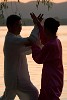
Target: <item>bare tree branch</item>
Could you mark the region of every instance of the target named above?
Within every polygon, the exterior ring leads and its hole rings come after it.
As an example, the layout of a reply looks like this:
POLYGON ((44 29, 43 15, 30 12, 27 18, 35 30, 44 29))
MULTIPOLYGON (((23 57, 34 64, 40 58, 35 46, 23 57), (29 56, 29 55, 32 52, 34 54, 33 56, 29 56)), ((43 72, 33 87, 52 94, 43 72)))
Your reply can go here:
POLYGON ((48 7, 48 11, 52 6, 52 4, 51 0, 37 0, 36 6, 38 9, 38 7, 40 3, 40 2, 48 7))

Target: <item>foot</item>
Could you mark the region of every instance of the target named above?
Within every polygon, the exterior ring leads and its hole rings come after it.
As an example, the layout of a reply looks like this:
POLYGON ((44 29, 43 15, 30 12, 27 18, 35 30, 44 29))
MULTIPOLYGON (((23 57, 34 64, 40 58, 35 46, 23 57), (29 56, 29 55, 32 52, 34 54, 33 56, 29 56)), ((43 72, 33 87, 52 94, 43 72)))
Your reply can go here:
POLYGON ((0 100, 4 100, 2 95, 0 98, 0 100))

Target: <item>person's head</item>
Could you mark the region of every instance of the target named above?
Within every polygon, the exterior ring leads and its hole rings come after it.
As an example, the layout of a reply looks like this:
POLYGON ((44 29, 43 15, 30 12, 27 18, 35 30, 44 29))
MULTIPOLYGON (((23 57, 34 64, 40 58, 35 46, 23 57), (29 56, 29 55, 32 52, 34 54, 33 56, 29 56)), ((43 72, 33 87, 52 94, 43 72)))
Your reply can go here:
POLYGON ((58 29, 58 28, 60 25, 59 21, 58 21, 53 18, 50 17, 46 19, 44 23, 44 27, 45 35, 48 37, 52 37, 50 38, 56 37, 56 33, 58 29))
POLYGON ((18 15, 12 15, 8 16, 8 17, 6 21, 6 25, 8 29, 8 31, 14 33, 12 34, 19 35, 20 33, 22 28, 22 24, 21 19, 18 15))

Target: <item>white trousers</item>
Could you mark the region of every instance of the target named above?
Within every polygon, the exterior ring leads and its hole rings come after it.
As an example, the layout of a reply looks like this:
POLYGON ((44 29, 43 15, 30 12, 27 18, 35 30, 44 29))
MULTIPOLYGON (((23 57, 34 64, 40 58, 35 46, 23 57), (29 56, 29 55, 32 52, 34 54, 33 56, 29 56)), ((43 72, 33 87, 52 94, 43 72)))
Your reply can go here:
POLYGON ((0 99, 1 100, 14 100, 16 96, 16 94, 19 98, 19 100, 38 100, 39 93, 38 92, 37 88, 31 83, 27 86, 26 84, 26 87, 24 86, 25 87, 21 86, 24 88, 20 88, 16 90, 6 89, 5 90, 4 95, 3 93, 2 99, 0 99))

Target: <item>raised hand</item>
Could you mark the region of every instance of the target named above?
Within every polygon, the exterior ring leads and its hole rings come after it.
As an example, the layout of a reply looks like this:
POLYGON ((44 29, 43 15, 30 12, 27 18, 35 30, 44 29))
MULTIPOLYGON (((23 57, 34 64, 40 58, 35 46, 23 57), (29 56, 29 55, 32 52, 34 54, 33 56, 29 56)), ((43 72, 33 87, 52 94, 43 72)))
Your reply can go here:
POLYGON ((33 20, 34 24, 39 25, 40 23, 43 19, 43 14, 39 14, 39 16, 37 18, 36 16, 33 12, 29 14, 31 15, 31 17, 33 20))
POLYGON ((30 13, 31 17, 33 20, 34 24, 37 24, 39 21, 35 14, 33 13, 34 12, 30 13))
POLYGON ((43 20, 43 14, 39 14, 39 16, 37 17, 40 22, 43 20))

